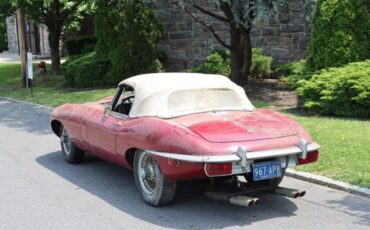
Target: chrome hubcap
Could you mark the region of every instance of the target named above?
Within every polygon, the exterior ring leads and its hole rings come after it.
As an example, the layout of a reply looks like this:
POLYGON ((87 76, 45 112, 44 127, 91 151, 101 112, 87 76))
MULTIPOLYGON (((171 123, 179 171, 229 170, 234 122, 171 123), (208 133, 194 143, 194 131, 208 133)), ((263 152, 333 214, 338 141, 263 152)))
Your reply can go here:
POLYGON ((69 155, 71 150, 71 145, 72 143, 70 139, 66 130, 67 129, 63 129, 63 131, 61 137, 61 142, 63 146, 64 151, 66 155, 69 155))
POLYGON ((139 179, 141 186, 145 193, 149 194, 153 194, 155 190, 157 184, 158 178, 159 169, 157 164, 152 157, 148 154, 143 153, 140 157, 139 162, 139 169, 138 171, 139 175, 139 179))

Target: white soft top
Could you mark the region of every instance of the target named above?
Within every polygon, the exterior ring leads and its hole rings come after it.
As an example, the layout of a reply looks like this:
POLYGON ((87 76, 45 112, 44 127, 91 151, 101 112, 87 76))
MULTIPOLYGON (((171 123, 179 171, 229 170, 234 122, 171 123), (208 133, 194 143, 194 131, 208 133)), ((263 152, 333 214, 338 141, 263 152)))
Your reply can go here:
POLYGON ((220 75, 191 73, 155 73, 153 74, 145 74, 132 77, 120 82, 118 86, 131 86, 135 91, 135 99, 130 112, 130 117, 151 116, 156 116, 166 118, 201 112, 212 111, 238 110, 251 111, 255 109, 247 97, 244 90, 240 87, 232 82, 229 78, 220 75))

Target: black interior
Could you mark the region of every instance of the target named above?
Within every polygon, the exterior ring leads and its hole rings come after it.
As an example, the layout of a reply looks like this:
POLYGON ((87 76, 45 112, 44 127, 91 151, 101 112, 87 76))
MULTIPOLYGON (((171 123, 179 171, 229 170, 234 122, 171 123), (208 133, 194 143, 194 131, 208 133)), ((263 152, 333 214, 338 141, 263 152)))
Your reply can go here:
POLYGON ((133 102, 133 100, 131 100, 135 97, 133 96, 128 96, 130 97, 123 98, 119 104, 118 104, 116 108, 118 107, 118 111, 117 112, 127 115, 128 115, 131 109, 133 102))

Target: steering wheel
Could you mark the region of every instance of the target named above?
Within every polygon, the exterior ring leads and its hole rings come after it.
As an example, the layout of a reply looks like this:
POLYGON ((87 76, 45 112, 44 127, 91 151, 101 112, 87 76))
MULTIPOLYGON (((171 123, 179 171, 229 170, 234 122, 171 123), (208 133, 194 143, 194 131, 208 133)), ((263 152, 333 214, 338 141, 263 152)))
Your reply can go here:
POLYGON ((133 100, 134 96, 130 96, 122 99, 118 109, 118 112, 124 114, 128 115, 129 112, 133 103, 132 98, 133 100))

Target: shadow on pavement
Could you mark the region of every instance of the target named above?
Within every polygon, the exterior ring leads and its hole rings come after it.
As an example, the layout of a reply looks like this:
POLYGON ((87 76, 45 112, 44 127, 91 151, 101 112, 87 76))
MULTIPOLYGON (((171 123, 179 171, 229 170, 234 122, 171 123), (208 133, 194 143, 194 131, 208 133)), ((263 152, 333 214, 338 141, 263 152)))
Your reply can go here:
POLYGON ((367 226, 370 226, 370 206, 366 205, 364 205, 364 200, 365 198, 357 196, 346 196, 341 199, 342 200, 337 200, 329 201, 328 204, 329 205, 334 207, 349 215, 357 217, 359 220, 354 223, 367 226))
POLYGON ((225 203, 212 201, 204 196, 199 182, 180 182, 174 202, 170 205, 158 208, 154 208, 147 205, 143 202, 136 189, 132 172, 120 167, 100 160, 92 156, 88 155, 85 162, 79 165, 73 165, 65 163, 61 151, 46 154, 36 159, 38 163, 81 188, 98 197, 121 211, 147 222, 164 227, 180 229, 218 229, 233 226, 245 226, 255 222, 263 221, 275 218, 294 216, 297 206, 287 198, 275 196, 270 194, 261 195, 261 201, 257 206, 248 208, 236 206, 225 203))
POLYGON ((10 101, 4 99, 0 99, 0 125, 7 126, 11 128, 15 128, 19 130, 23 130, 27 132, 38 134, 44 134, 51 133, 50 123, 44 121, 49 121, 49 112, 45 112, 46 109, 33 106, 25 103, 21 103, 10 101))

